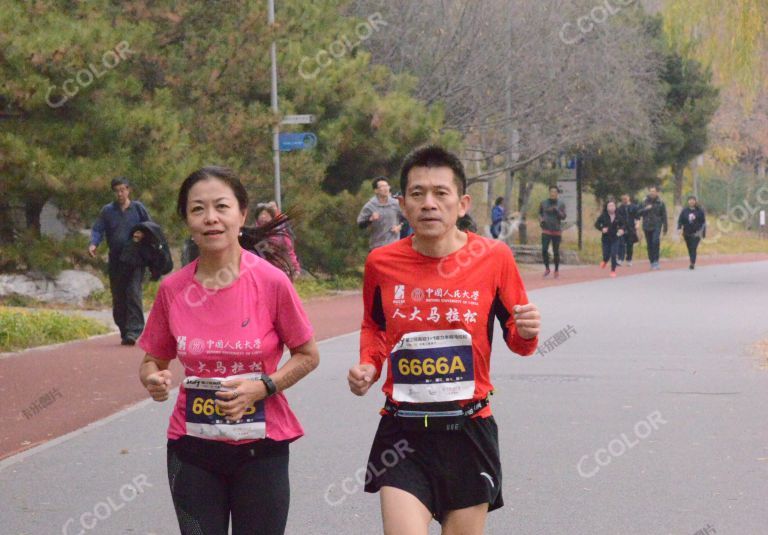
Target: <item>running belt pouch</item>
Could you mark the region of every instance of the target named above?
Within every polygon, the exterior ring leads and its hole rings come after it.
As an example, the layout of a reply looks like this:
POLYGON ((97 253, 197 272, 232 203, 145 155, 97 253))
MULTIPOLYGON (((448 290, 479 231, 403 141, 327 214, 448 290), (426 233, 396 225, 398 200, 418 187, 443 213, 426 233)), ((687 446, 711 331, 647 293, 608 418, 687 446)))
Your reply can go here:
POLYGON ((462 412, 461 406, 455 403, 446 402, 444 403, 402 403, 398 405, 398 410, 395 416, 400 423, 402 430, 412 432, 453 432, 462 430, 467 418, 464 414, 452 415, 440 413, 462 412))
POLYGON ((462 415, 460 416, 436 416, 425 412, 425 415, 419 416, 403 416, 399 414, 396 417, 401 426, 402 430, 408 432, 454 432, 462 430, 466 421, 466 417, 462 415))

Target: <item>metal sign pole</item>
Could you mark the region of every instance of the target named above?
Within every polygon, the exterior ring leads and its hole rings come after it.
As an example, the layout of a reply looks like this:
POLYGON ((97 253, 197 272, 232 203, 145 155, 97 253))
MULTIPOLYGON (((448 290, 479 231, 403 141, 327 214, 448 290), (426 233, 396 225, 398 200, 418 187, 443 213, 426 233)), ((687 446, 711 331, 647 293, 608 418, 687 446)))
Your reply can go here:
MULTIPOLYGON (((279 124, 274 125, 273 139, 274 179, 274 191, 275 201, 279 210, 282 210, 281 187, 279 139, 280 128, 279 124)), ((270 47, 271 69, 271 108, 276 117, 279 112, 278 104, 277 81, 277 71, 276 44, 273 39, 270 47)), ((274 0, 268 0, 268 23, 271 29, 274 27, 275 19, 275 11, 274 0)))
POLYGON ((581 154, 576 157, 576 177, 577 199, 577 215, 578 237, 578 249, 582 251, 582 233, 583 229, 582 212, 582 197, 583 165, 581 154))

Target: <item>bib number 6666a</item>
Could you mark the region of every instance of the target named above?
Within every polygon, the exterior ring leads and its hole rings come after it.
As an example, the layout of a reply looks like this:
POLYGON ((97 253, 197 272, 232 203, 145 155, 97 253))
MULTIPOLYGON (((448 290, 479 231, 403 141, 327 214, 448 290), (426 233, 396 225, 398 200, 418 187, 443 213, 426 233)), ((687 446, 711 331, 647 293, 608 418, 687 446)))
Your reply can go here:
MULTIPOLYGON (((215 404, 215 400, 211 398, 195 397, 192 404, 192 414, 199 415, 211 416, 215 413, 219 416, 223 417, 224 415, 220 408, 215 404)), ((244 411, 244 415, 250 415, 256 412, 256 407, 252 405, 244 411)))
POLYGON ((459 356, 455 356, 449 361, 449 357, 427 358, 422 359, 416 358, 401 358, 398 362, 398 370, 401 375, 405 376, 409 375, 414 376, 428 375, 426 376, 439 375, 446 375, 458 372, 467 372, 464 364, 459 356))

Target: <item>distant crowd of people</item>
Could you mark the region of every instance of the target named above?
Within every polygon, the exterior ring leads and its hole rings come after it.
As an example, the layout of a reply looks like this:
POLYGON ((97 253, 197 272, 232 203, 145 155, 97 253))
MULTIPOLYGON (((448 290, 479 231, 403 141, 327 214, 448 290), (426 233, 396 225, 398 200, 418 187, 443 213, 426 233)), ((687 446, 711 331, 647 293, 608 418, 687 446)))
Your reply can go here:
MULTIPOLYGON (((632 265, 634 245, 640 241, 640 228, 645 236, 649 262, 652 270, 659 270, 661 236, 668 233, 667 213, 666 206, 661 198, 657 187, 650 187, 646 197, 641 204, 633 202, 628 194, 622 195, 620 204, 610 197, 606 202, 602 212, 595 222, 595 228, 602 233, 602 257, 601 268, 605 268, 610 261, 611 277, 616 277, 616 268, 626 261, 627 267, 632 265)), ((706 217, 695 196, 688 196, 687 205, 680 213, 677 223, 677 230, 681 232, 686 244, 689 256, 689 270, 695 269, 698 245, 706 232, 706 217)))
MULTIPOLYGON (((622 194, 620 203, 610 196, 593 226, 601 233, 602 259, 601 268, 611 265, 610 277, 615 277, 617 266, 632 266, 635 245, 645 236, 649 263, 652 270, 659 270, 661 236, 668 233, 667 210, 657 187, 651 186, 644 200, 640 203, 635 202, 628 194, 622 194)), ((400 194, 391 195, 389 182, 386 177, 380 176, 372 180, 374 194, 363 207, 358 216, 357 223, 361 229, 370 228, 369 250, 390 244, 411 234, 412 230, 401 211, 400 194)), ((541 247, 545 278, 552 276, 558 279, 561 260, 560 247, 562 241, 563 225, 567 217, 565 204, 559 197, 560 191, 555 184, 548 189, 548 198, 540 203, 538 211, 541 230, 541 247)), ((678 219, 677 228, 682 234, 688 250, 691 270, 695 268, 698 246, 706 231, 706 220, 704 212, 695 196, 690 196, 678 219)), ((491 211, 490 235, 497 240, 505 233, 505 226, 515 229, 520 221, 507 217, 504 206, 504 197, 497 197, 491 211)), ((457 226, 459 230, 477 232, 477 225, 467 213, 459 219, 457 226)))

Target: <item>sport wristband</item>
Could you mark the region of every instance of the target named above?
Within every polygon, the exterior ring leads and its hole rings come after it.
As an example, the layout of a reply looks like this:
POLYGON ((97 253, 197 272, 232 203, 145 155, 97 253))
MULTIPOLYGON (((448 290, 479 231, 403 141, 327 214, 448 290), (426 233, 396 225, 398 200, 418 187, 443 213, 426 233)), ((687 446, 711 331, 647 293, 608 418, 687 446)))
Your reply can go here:
POLYGON ((268 375, 262 374, 260 379, 264 384, 267 390, 267 397, 271 396, 277 393, 277 388, 275 384, 272 380, 268 375))

